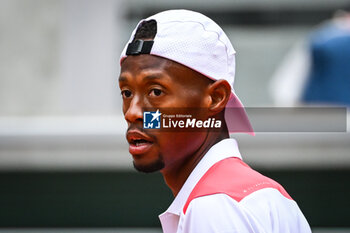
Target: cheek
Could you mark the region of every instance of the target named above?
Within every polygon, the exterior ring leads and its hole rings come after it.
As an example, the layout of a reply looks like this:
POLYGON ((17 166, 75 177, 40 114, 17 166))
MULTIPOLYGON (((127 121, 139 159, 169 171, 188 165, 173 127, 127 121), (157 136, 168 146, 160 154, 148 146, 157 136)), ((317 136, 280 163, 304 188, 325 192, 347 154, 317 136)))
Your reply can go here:
POLYGON ((182 89, 182 90, 178 92, 178 101, 182 103, 182 105, 187 107, 190 108, 194 108, 203 106, 204 97, 204 93, 202 91, 196 90, 194 89, 196 88, 190 89, 186 88, 188 89, 182 89))
POLYGON ((130 104, 130 100, 127 100, 123 99, 122 104, 122 109, 124 116, 125 114, 129 108, 130 104))
POLYGON ((123 102, 123 103, 122 109, 124 116, 127 110, 128 110, 128 106, 125 106, 127 105, 123 102))
POLYGON ((204 142, 206 135, 204 132, 163 132, 158 138, 158 143, 161 154, 163 154, 165 164, 170 164, 176 161, 183 160, 190 156, 194 154, 202 144, 204 142))

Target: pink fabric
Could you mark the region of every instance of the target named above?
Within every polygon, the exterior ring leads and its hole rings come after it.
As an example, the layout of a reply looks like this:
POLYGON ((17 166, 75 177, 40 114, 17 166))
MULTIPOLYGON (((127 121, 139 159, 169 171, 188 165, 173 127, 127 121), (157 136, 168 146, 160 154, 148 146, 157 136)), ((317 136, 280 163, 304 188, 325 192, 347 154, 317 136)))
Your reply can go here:
POLYGON ((226 194, 238 202, 249 195, 259 190, 266 188, 273 188, 277 190, 285 197, 292 200, 290 196, 280 184, 273 180, 260 174, 252 169, 239 158, 228 158, 218 162, 212 166, 200 180, 192 191, 183 209, 184 215, 190 203, 194 198, 221 193, 226 194))
POLYGON ((251 135, 255 135, 254 131, 251 125, 248 117, 243 105, 237 96, 232 92, 231 95, 230 99, 226 106, 225 113, 225 119, 229 133, 247 133, 251 135))

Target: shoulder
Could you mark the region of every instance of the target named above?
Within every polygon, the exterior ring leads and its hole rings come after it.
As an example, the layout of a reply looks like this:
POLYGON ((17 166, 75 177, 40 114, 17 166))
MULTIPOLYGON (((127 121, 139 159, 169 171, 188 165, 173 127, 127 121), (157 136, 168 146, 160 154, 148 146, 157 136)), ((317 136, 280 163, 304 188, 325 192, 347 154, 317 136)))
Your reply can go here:
POLYGON ((255 192, 238 202, 227 195, 221 193, 198 197, 191 202, 186 213, 181 215, 180 226, 188 231, 183 232, 292 232, 299 233, 303 232, 307 233, 311 232, 310 228, 304 216, 297 205, 295 201, 286 198, 279 192, 275 189, 267 188, 255 192), (194 229, 192 231, 187 229, 194 229))
POLYGON ((251 168, 241 160, 237 158, 227 158, 213 165, 199 181, 191 193, 182 211, 185 213, 191 201, 199 197, 222 193, 227 195, 237 202, 239 202, 246 197, 259 190, 267 188, 275 189, 283 195, 286 199, 292 199, 282 186, 275 181, 269 178, 264 176, 251 168))
POLYGON ((224 232, 228 229, 234 229, 238 232, 311 232, 308 224, 297 204, 288 194, 280 184, 273 180, 260 174, 252 169, 238 158, 228 158, 217 163, 209 169, 196 185, 189 197, 183 209, 180 225, 187 229, 193 227, 197 228, 200 226, 204 227, 202 232, 224 232), (204 231, 204 228, 213 230, 204 231))
POLYGON ((259 226, 249 220, 248 216, 244 214, 239 204, 231 198, 225 194, 215 194, 197 198, 191 202, 185 215, 183 212, 180 218, 179 226, 183 230, 179 232, 263 232, 261 231, 255 231, 252 229, 259 229, 259 226))

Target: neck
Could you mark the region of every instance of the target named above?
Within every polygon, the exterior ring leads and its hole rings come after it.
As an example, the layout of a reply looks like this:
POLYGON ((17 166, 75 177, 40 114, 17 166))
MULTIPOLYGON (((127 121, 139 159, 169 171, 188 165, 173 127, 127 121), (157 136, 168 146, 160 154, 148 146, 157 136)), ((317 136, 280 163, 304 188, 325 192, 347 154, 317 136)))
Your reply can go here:
POLYGON ((227 130, 219 132, 208 132, 203 142, 199 148, 191 155, 187 156, 185 160, 180 162, 174 167, 170 168, 166 170, 162 170, 161 172, 167 185, 171 189, 174 196, 178 196, 177 195, 190 174, 199 162, 204 156, 211 147, 218 142, 226 138, 230 138, 227 130))

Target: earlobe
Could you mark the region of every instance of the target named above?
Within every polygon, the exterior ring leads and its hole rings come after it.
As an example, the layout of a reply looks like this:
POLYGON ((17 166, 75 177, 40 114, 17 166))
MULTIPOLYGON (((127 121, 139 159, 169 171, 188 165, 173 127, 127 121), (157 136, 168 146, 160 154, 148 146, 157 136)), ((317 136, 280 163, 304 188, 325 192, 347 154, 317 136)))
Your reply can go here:
POLYGON ((222 111, 225 107, 230 97, 231 92, 231 88, 229 84, 226 80, 218 80, 211 84, 208 91, 211 99, 211 103, 209 107, 209 109, 212 113, 214 115, 222 111))

